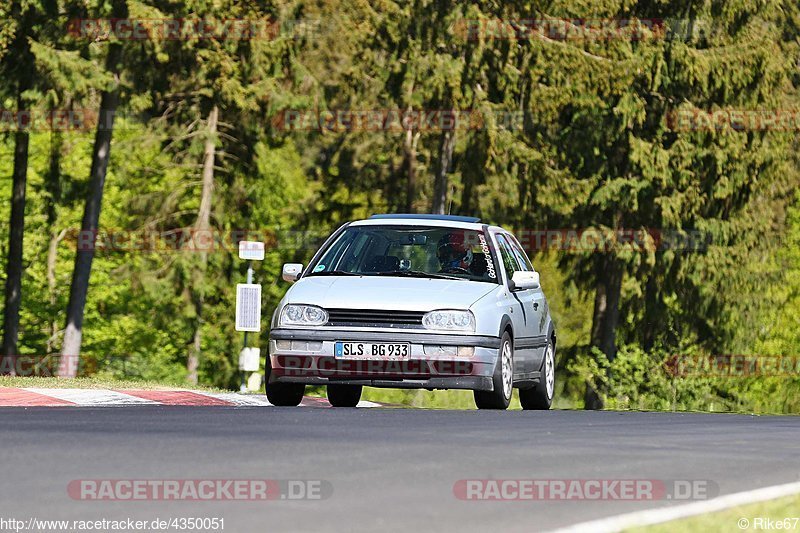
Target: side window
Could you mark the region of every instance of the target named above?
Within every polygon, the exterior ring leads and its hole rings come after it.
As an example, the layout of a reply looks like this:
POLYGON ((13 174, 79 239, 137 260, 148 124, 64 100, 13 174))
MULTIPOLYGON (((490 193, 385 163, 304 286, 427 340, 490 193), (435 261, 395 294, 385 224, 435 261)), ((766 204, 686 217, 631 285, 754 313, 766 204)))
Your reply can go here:
POLYGON ((362 252, 367 245, 371 238, 369 234, 364 233, 357 235, 349 249, 342 259, 342 264, 338 269, 350 272, 354 271, 358 265, 359 260, 362 256, 362 252))
POLYGON ((508 279, 510 280, 514 272, 522 269, 519 265, 509 244, 505 236, 498 234, 496 237, 499 245, 502 262, 508 279))
POLYGON ((534 267, 526 254, 514 236, 510 235, 508 240, 510 244, 517 261, 521 266, 523 270, 530 271, 534 271, 534 267))
POLYGON ((343 255, 347 249, 352 243, 353 238, 352 234, 345 231, 330 247, 320 259, 315 267, 315 270, 332 270, 337 269, 343 255), (321 264, 323 268, 319 268, 321 264))

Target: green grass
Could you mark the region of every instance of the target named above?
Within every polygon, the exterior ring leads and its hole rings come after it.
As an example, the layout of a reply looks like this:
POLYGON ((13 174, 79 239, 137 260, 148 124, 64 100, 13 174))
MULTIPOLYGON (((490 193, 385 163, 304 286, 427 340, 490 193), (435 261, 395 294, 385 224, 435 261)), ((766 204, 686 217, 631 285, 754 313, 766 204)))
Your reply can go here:
POLYGON ((692 533, 699 531, 706 533, 726 533, 736 531, 800 531, 800 494, 789 497, 741 506, 717 512, 655 525, 627 530, 632 533, 692 533), (768 529, 766 519, 773 521, 772 529, 768 529), (756 523, 757 517, 765 520, 760 525, 756 523), (741 520, 747 520, 747 525, 738 523, 741 520), (782 524, 776 527, 777 521, 782 524))
POLYGON ((7 387, 24 388, 28 387, 45 388, 67 388, 90 389, 134 389, 157 390, 182 389, 200 390, 210 392, 219 392, 219 389, 201 386, 193 386, 188 384, 177 386, 152 381, 120 380, 106 379, 86 377, 70 379, 51 377, 26 377, 0 376, 0 387, 7 387))

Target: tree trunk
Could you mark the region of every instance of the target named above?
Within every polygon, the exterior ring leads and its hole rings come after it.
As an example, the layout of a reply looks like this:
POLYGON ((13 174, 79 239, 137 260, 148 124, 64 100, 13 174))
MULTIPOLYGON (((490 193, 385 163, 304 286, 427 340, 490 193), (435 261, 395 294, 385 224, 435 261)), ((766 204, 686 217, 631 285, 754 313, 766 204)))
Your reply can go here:
POLYGON ((600 261, 601 268, 599 272, 595 298, 591 339, 592 346, 597 346, 608 358, 612 362, 616 354, 615 333, 619 317, 619 305, 622 277, 622 268, 618 261, 610 255, 605 255, 600 261))
MULTIPOLYGON (((15 135, 15 143, 13 177, 10 223, 8 256, 6 272, 7 276, 5 289, 2 355, 7 359, 0 367, 13 375, 16 369, 16 357, 18 350, 19 316, 21 300, 21 279, 23 268, 23 244, 26 191, 26 184, 28 161, 29 133, 25 130, 18 130, 15 135)), ((19 109, 23 109, 22 88, 17 101, 19 109)))
POLYGON ((448 130, 443 133, 440 145, 440 151, 439 164, 435 178, 434 187, 434 194, 432 204, 432 213, 437 214, 446 214, 448 210, 447 207, 447 196, 448 182, 447 175, 451 166, 455 141, 455 129, 448 130))
POLYGON ((48 227, 53 228, 57 222, 58 216, 58 207, 61 201, 62 188, 61 181, 61 165, 63 145, 63 132, 56 130, 51 133, 50 150, 47 173, 45 175, 45 181, 44 186, 46 193, 45 199, 46 203, 46 214, 48 227))
POLYGON ((413 128, 406 129, 406 135, 404 145, 404 153, 405 165, 407 176, 406 199, 406 213, 415 213, 414 205, 416 194, 416 152, 417 142, 419 138, 419 133, 414 133, 413 128))
POLYGON ((195 310, 197 317, 193 336, 193 340, 187 360, 187 381, 193 384, 198 384, 198 376, 199 358, 201 351, 201 344, 202 340, 201 333, 201 326, 202 302, 195 302, 195 310))
POLYGON ((475 204, 473 196, 478 182, 478 173, 481 171, 475 167, 480 166, 475 163, 477 148, 477 140, 473 139, 466 147, 463 156, 462 172, 461 174, 463 187, 461 193, 461 199, 459 209, 459 214, 470 215, 474 213, 475 204))
MULTIPOLYGON (((48 248, 47 263, 47 277, 50 307, 51 309, 55 309, 57 300, 56 285, 56 269, 58 245, 61 241, 66 236, 67 230, 63 228, 58 234, 54 228, 51 233, 51 236, 48 248)), ((53 353, 55 342, 58 335, 58 323, 54 315, 50 323, 50 335, 46 343, 46 350, 45 354, 48 356, 53 353)))
POLYGON ((51 143, 48 170, 45 176, 46 204, 47 225, 51 230, 47 256, 47 278, 51 320, 49 326, 49 337, 46 343, 45 355, 49 356, 53 352, 59 329, 56 310, 57 295, 56 278, 56 267, 58 246, 61 240, 65 237, 67 230, 63 228, 59 233, 57 229, 58 215, 58 209, 61 199, 61 160, 63 141, 63 134, 57 130, 51 133, 51 143))
POLYGON ((195 229, 205 231, 210 228, 210 218, 214 186, 214 172, 216 140, 218 117, 218 109, 215 104, 209 113, 207 126, 208 130, 207 137, 204 144, 204 158, 202 174, 202 185, 201 200, 195 225, 195 229))
MULTIPOLYGON (((201 200, 194 229, 196 235, 209 231, 211 227, 210 220, 214 187, 214 172, 217 126, 218 122, 218 109, 216 105, 211 108, 208 118, 208 130, 204 148, 201 200)), ((187 357, 187 380, 195 385, 198 381, 198 370, 202 344, 201 329, 203 322, 202 317, 204 298, 204 291, 203 287, 207 262, 207 250, 198 250, 195 245, 195 251, 200 252, 200 267, 193 277, 193 285, 192 289, 196 320, 192 344, 187 357)), ((201 238, 200 242, 211 242, 211 239, 201 238)))
MULTIPOLYGON (((623 273, 622 264, 610 253, 599 257, 597 263, 597 279, 591 335, 591 346, 599 348, 606 356, 612 362, 616 355, 616 341, 615 334, 619 319, 619 306, 623 273)), ((585 409, 602 409, 603 403, 600 393, 591 386, 586 386, 585 409)))
MULTIPOLYGON (((114 119, 119 102, 119 83, 118 74, 122 51, 120 43, 111 43, 105 68, 116 77, 114 89, 102 93, 90 174, 90 186, 81 227, 81 236, 91 236, 89 250, 78 249, 72 278, 64 338, 59 365, 58 376, 72 378, 77 375, 82 337, 82 326, 90 276, 94 253, 94 244, 97 232, 107 170, 109 161, 114 119)), ((118 0, 115 4, 115 16, 123 18, 127 17, 127 6, 124 0, 118 0)))
POLYGON ((654 346, 658 328, 664 325, 657 321, 658 311, 658 285, 655 277, 655 273, 651 272, 646 283, 645 294, 645 314, 644 331, 642 337, 642 344, 644 352, 650 352, 654 346))

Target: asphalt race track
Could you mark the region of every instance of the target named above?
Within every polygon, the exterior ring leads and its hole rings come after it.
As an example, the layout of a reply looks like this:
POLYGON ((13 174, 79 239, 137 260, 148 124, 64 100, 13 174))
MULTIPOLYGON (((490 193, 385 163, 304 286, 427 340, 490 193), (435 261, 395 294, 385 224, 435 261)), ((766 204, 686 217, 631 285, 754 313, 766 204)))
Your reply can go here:
POLYGON ((141 406, 96 408, 0 408, 1 517, 80 520, 197 517, 224 517, 224 531, 479 531, 498 532, 546 530, 625 512, 675 504, 674 500, 638 501, 465 501, 454 496, 454 485, 461 479, 598 479, 707 480, 724 494, 800 480, 800 417, 577 411, 526 412, 452 411, 381 408, 363 409, 185 407, 141 406), (73 479, 255 479, 324 481, 333 491, 321 500, 217 501, 88 501, 72 498, 67 488, 73 479))

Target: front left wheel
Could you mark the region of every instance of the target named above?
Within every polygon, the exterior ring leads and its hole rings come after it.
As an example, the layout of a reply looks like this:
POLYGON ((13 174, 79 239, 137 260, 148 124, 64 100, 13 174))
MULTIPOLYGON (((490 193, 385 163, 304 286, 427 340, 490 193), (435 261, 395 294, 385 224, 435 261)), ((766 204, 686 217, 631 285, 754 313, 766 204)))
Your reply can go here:
POLYGON ((498 359, 492 380, 493 382, 493 391, 474 391, 474 399, 478 409, 496 409, 503 410, 508 408, 511 398, 513 390, 513 346, 510 334, 506 331, 502 336, 498 359))
POLYGON ((555 382, 555 353, 552 341, 550 339, 545 349, 545 357, 542 366, 540 380, 538 384, 533 388, 519 391, 520 402, 523 410, 547 410, 551 407, 554 394, 555 382))

